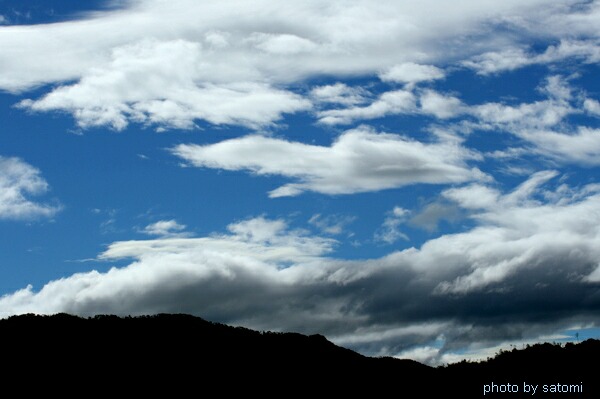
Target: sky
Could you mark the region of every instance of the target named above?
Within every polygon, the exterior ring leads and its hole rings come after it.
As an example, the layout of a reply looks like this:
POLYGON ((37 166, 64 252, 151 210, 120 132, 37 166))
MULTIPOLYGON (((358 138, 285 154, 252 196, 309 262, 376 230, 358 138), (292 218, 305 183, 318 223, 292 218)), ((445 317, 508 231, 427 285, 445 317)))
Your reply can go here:
POLYGON ((0 317, 26 313, 118 314, 190 313, 212 321, 256 329, 317 334, 366 355, 410 358, 430 364, 488 357, 500 348, 551 340, 561 342, 600 336, 600 67, 600 1, 551 0, 380 1, 168 0, 77 1, 71 0, 0 1, 0 317))

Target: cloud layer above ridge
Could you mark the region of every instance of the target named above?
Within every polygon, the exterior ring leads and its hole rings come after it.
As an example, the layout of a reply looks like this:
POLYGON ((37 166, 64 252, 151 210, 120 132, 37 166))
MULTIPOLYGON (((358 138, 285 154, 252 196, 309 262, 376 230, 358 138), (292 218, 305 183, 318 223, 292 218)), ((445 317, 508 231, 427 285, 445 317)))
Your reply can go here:
MULTIPOLYGON (((0 19, 0 87, 18 118, 38 113, 72 116, 84 140, 91 138, 86 129, 126 131, 137 127, 176 132, 161 136, 161 158, 146 156, 138 147, 125 154, 156 169, 136 169, 119 181, 125 188, 140 170, 155 180, 191 172, 171 182, 169 195, 154 191, 158 210, 141 210, 124 201, 137 196, 106 197, 106 211, 94 203, 76 203, 77 189, 66 202, 114 218, 130 211, 135 224, 102 239, 109 245, 93 261, 120 266, 95 271, 88 267, 38 287, 27 287, 0 297, 0 317, 19 313, 132 314, 187 312, 212 320, 261 329, 322 333, 337 343, 373 355, 408 356, 435 364, 504 344, 553 335, 567 328, 597 326, 600 295, 600 185, 596 173, 600 163, 600 92, 593 83, 600 59, 600 2, 567 0, 495 1, 351 1, 131 0, 113 3, 109 11, 82 13, 74 20, 52 24, 10 25, 10 18, 0 19), (173 197, 195 200, 213 188, 222 171, 229 171, 244 190, 239 199, 226 190, 210 193, 212 202, 242 210, 226 220, 222 215, 206 215, 201 200, 192 211, 179 210, 173 197), (194 222, 222 226, 198 234, 194 222), (247 184, 248 175, 260 177, 261 184, 247 184), (263 179, 277 182, 265 189, 263 179)), ((43 198, 51 186, 42 176, 61 175, 59 162, 47 162, 41 171, 21 158, 0 156, 0 220, 28 221, 55 217, 62 207, 43 198)), ((138 144, 152 133, 132 139, 130 134, 115 135, 110 145, 138 144)), ((97 192, 111 192, 111 176, 98 173, 97 192)), ((80 148, 71 142, 60 150, 80 148)))
MULTIPOLYGON (((93 271, 50 282, 36 293, 30 287, 0 298, 1 314, 68 312, 83 315, 106 313, 126 315, 165 312, 187 312, 214 320, 257 328, 325 334, 336 342, 371 354, 384 353, 398 355, 417 346, 441 340, 445 343, 429 361, 443 361, 454 349, 479 347, 522 338, 530 334, 553 334, 558 326, 569 327, 575 321, 594 321, 600 306, 597 293, 600 280, 600 235, 599 224, 600 188, 595 184, 578 189, 548 187, 557 177, 555 170, 537 173, 508 194, 478 183, 444 191, 444 197, 469 213, 476 225, 470 230, 430 240, 421 247, 394 252, 382 258, 362 260, 342 260, 331 256, 337 240, 308 235, 306 231, 290 229, 285 220, 259 217, 230 224, 228 233, 199 238, 170 236, 149 240, 115 242, 98 258, 103 260, 134 259, 134 263, 102 273, 93 271), (549 203, 539 201, 540 197, 553 198, 549 203)), ((174 225, 173 221, 166 221, 160 225, 174 225)))

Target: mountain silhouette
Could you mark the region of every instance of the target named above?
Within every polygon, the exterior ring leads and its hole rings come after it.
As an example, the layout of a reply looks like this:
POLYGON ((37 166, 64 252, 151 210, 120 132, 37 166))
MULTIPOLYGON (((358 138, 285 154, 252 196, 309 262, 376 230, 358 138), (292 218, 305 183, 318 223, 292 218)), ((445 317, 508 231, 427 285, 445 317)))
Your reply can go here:
POLYGON ((495 357, 484 362, 463 362, 435 368, 410 360, 401 360, 389 357, 368 357, 335 345, 322 336, 291 333, 261 332, 207 321, 190 315, 168 314, 124 318, 108 315, 83 318, 65 314, 46 316, 27 314, 0 320, 0 341, 2 345, 3 383, 6 393, 11 386, 30 394, 45 394, 56 393, 83 396, 90 394, 133 395, 167 395, 171 397, 198 397, 222 395, 260 395, 268 397, 294 395, 350 395, 389 396, 401 398, 524 398, 528 397, 543 398, 587 399, 599 397, 596 386, 597 360, 600 354, 600 341, 588 340, 576 345, 537 344, 521 350, 502 351, 495 357))

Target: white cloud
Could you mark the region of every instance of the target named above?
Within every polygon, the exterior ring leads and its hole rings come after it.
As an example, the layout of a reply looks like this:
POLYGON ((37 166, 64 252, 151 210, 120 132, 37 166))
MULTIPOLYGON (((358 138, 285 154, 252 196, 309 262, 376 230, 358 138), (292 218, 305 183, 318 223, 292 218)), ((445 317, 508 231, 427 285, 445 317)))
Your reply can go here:
MULTIPOLYGON (((583 113, 583 109, 594 116, 598 101, 584 97, 581 92, 575 92, 568 79, 555 75, 547 77, 537 90, 548 98, 539 101, 509 105, 504 103, 494 102, 472 105, 463 103, 460 99, 430 90, 420 92, 420 113, 432 115, 440 119, 462 117, 471 131, 475 128, 487 131, 507 132, 524 141, 526 147, 497 150, 488 156, 499 158, 516 157, 531 154, 540 155, 555 161, 585 165, 600 165, 600 135, 598 129, 584 126, 572 126, 567 123, 567 117, 583 113), (471 123, 468 118, 473 118, 475 122, 471 123)), ((446 132, 452 129, 448 126, 446 132)))
POLYGON ((432 115, 440 119, 448 119, 459 115, 464 112, 463 104, 458 98, 451 96, 441 94, 431 90, 426 90, 421 96, 419 101, 420 101, 421 112, 432 115))
POLYGON ((550 99, 557 101, 568 101, 572 99, 572 89, 567 79, 559 75, 551 75, 546 78, 545 84, 537 89, 540 91, 547 94, 550 99))
POLYGON ((363 103, 367 100, 363 97, 367 94, 365 89, 360 88, 350 87, 343 83, 338 83, 331 85, 319 86, 312 89, 310 94, 315 101, 321 103, 330 103, 346 105, 354 105, 363 103))
MULTIPOLYGON (((25 107, 40 111, 64 111, 72 113, 81 127, 107 126, 120 130, 132 122, 154 125, 160 128, 191 128, 198 119, 215 124, 237 124, 255 129, 276 122, 283 114, 307 110, 311 104, 288 89, 306 77, 376 75, 384 71, 381 78, 410 83, 442 78, 443 72, 431 64, 439 65, 485 52, 491 53, 513 45, 516 35, 509 29, 493 29, 499 25, 553 39, 563 39, 558 53, 579 54, 593 42, 598 11, 590 6, 585 12, 569 9, 572 0, 557 1, 550 8, 545 0, 519 1, 469 0, 458 5, 432 0, 418 2, 387 0, 376 3, 360 0, 349 5, 341 0, 324 3, 314 0, 282 3, 268 0, 203 2, 176 0, 166 3, 160 0, 124 1, 122 9, 89 14, 88 18, 61 23, 26 26, 8 26, 0 28, 0 90, 23 91, 46 85, 44 96, 20 103, 25 107), (566 40, 571 32, 579 32, 580 41, 566 40), (550 30, 545 22, 551 21, 561 29, 550 30)), ((381 112, 367 109, 368 118, 381 112)))
POLYGON ((310 102, 291 92, 277 89, 262 83, 214 83, 200 84, 196 83, 207 71, 203 70, 201 44, 179 40, 167 42, 145 41, 113 50, 111 62, 104 67, 97 67, 75 84, 60 87, 38 100, 24 100, 19 106, 36 111, 71 111, 81 128, 108 125, 117 130, 124 129, 130 120, 145 124, 186 129, 193 127, 195 119, 203 119, 214 124, 239 124, 256 128, 267 125, 279 119, 283 113, 291 113, 310 108, 310 102))
POLYGON ((483 122, 493 124, 511 129, 515 131, 514 127, 519 128, 526 126, 543 127, 550 126, 554 126, 561 122, 563 118, 573 111, 568 105, 549 101, 538 101, 540 102, 522 104, 515 106, 511 106, 498 103, 487 103, 473 108, 471 112, 483 122))
POLYGON ((453 96, 439 93, 433 90, 426 90, 416 94, 409 90, 395 90, 382 93, 376 100, 365 106, 360 106, 350 102, 336 101, 338 103, 349 106, 345 108, 321 110, 316 113, 320 123, 327 125, 347 125, 356 121, 372 119, 401 114, 420 114, 431 115, 439 119, 446 119, 456 117, 470 111, 459 99, 453 96))
MULTIPOLYGON (((524 155, 529 154, 529 152, 527 149, 520 147, 510 147, 503 150, 495 150, 491 152, 486 154, 487 157, 499 159, 504 159, 508 160, 521 157, 524 155)), ((528 172, 524 174, 529 174, 528 172)))
POLYGON ((164 238, 173 237, 185 237, 190 236, 191 233, 185 232, 186 226, 180 224, 175 220, 163 220, 147 225, 143 230, 144 233, 150 235, 159 236, 164 238))
POLYGON ((539 58, 541 62, 549 63, 559 61, 570 58, 576 58, 586 63, 596 63, 600 61, 600 43, 597 36, 593 39, 587 40, 573 40, 565 39, 561 40, 558 46, 550 46, 539 58))
POLYGON ((310 52, 318 48, 317 44, 307 39, 290 34, 279 34, 253 33, 247 40, 259 49, 268 53, 279 55, 292 55, 302 53, 310 52))
POLYGON ((344 133, 329 147, 318 146, 259 136, 250 136, 228 140, 210 145, 181 144, 172 149, 173 153, 194 166, 230 170, 246 170, 259 175, 281 175, 298 180, 270 192, 270 197, 296 196, 305 191, 313 191, 325 194, 346 194, 395 188, 417 183, 436 184, 454 183, 485 179, 485 175, 476 168, 469 168, 465 162, 479 157, 454 141, 442 141, 431 143, 423 143, 392 134, 377 133, 366 128, 359 128, 344 133))
POLYGON ((519 136, 534 144, 537 152, 563 162, 597 166, 595 165, 600 165, 600 129, 593 129, 585 127, 579 127, 574 133, 566 133, 547 130, 528 130, 519 132, 519 136))
POLYGON ((594 99, 589 99, 589 98, 584 101, 584 109, 589 113, 595 116, 600 116, 600 102, 594 99))
MULTIPOLYGON (((459 188, 448 189, 443 192, 443 196, 456 202, 462 207, 468 209, 483 209, 492 210, 499 206, 505 206, 526 205, 525 201, 529 201, 533 194, 537 192, 540 186, 558 175, 558 171, 544 171, 535 173, 510 193, 502 196, 499 191, 483 186, 475 184, 459 188)), ((539 205, 535 201, 533 205, 539 205)))
POLYGON ((445 77, 445 72, 441 69, 431 65, 422 65, 411 62, 407 62, 399 65, 395 65, 379 76, 382 81, 387 81, 410 84, 441 79, 445 77))
POLYGON ((499 191, 479 184, 473 184, 473 185, 445 190, 443 196, 456 202, 466 209, 488 209, 494 206, 497 202, 500 195, 499 191))
POLYGON ((3 15, 0 14, 0 25, 7 24, 9 23, 8 18, 7 18, 3 15))
POLYGON ((40 203, 32 201, 29 197, 43 194, 48 191, 49 187, 47 182, 43 178, 39 170, 32 166, 17 158, 9 158, 0 156, 0 219, 31 219, 41 217, 52 217, 60 210, 60 206, 40 203))
POLYGON ((396 206, 396 207, 393 208, 391 214, 392 216, 398 218, 402 218, 410 214, 410 211, 401 207, 396 206))
POLYGON ((462 62, 462 65, 475 70, 478 74, 485 75, 499 73, 518 69, 527 66, 539 64, 548 64, 557 63, 568 59, 575 58, 580 60, 585 63, 596 63, 600 61, 600 43, 597 37, 589 40, 575 40, 565 39, 561 40, 559 44, 550 46, 542 53, 536 54, 529 52, 522 48, 516 47, 500 51, 487 52, 476 56, 466 61, 462 62))
MULTIPOLYGON (((228 230, 244 241, 259 243, 267 243, 272 241, 276 238, 280 238, 287 228, 286 222, 282 220, 268 220, 263 217, 259 217, 228 225, 228 230)), ((323 241, 323 243, 329 245, 332 241, 323 241)), ((292 234, 296 239, 296 234, 292 234)), ((320 250, 315 251, 320 253, 320 250)))
POLYGON ((581 112, 569 102, 572 98, 572 90, 567 81, 559 76, 549 76, 538 90, 547 95, 547 99, 530 103, 524 103, 516 105, 509 105, 491 102, 468 107, 467 112, 482 122, 502 128, 518 135, 520 131, 527 129, 535 129, 553 127, 561 123, 567 116, 581 112))
POLYGON ((476 70, 479 74, 484 75, 506 71, 514 70, 532 64, 532 57, 525 52, 522 48, 510 48, 505 50, 496 52, 489 52, 476 56, 469 60, 462 62, 463 65, 469 68, 476 70))
POLYGON ((327 110, 316 112, 320 123, 330 125, 349 124, 357 120, 373 119, 396 114, 410 113, 416 111, 416 98, 412 92, 404 90, 398 90, 382 93, 379 98, 367 106, 356 106, 343 109, 337 109, 327 110))
MULTIPOLYGON (((284 6, 276 2, 261 0, 249 4, 238 0, 227 0, 217 3, 200 3, 190 0, 176 0, 167 5, 158 0, 147 0, 127 3, 125 9, 91 15, 89 19, 50 25, 7 28, 1 32, 0 41, 6 50, 3 59, 11 61, 5 65, 3 87, 15 89, 86 75, 91 67, 101 65, 112 49, 137 43, 144 38, 153 37, 160 41, 179 39, 198 43, 209 42, 215 51, 206 53, 204 64, 210 66, 227 57, 223 66, 246 58, 246 63, 237 62, 233 70, 276 76, 282 80, 296 79, 300 75, 317 72, 331 73, 379 71, 419 58, 434 58, 440 55, 433 50, 441 48, 455 37, 478 32, 482 34, 479 42, 494 46, 499 32, 489 33, 479 26, 483 22, 505 22, 504 16, 525 13, 537 17, 536 10, 548 7, 543 0, 534 1, 524 4, 515 0, 496 3, 489 0, 477 2, 473 0, 451 7, 433 0, 424 1, 417 6, 410 2, 398 1, 383 1, 375 5, 365 0, 359 1, 350 6, 341 1, 332 1, 325 6, 317 1, 293 2, 284 6), (47 54, 62 54, 65 58, 47 59, 48 75, 36 62, 47 54), (21 45, 22 58, 14 59, 16 51, 10 45, 30 43, 30 49, 21 45), (266 55, 259 56, 253 53, 257 45, 266 47, 266 55), (431 14, 431 8, 444 9, 437 17, 431 14), (311 50, 308 60, 303 52, 311 50), (290 51, 297 56, 288 58, 290 51)), ((226 76, 230 71, 214 71, 216 79, 226 76)), ((468 50, 463 46, 455 51, 468 50)))
POLYGON ((539 90, 549 97, 545 100, 512 106, 496 103, 489 103, 469 107, 468 112, 476 118, 484 125, 507 131, 532 145, 531 152, 562 162, 589 165, 600 165, 600 134, 597 129, 581 126, 564 126, 567 116, 579 114, 583 108, 592 114, 594 109, 594 100, 582 99, 580 94, 574 95, 573 90, 565 79, 559 76, 549 76, 539 90))

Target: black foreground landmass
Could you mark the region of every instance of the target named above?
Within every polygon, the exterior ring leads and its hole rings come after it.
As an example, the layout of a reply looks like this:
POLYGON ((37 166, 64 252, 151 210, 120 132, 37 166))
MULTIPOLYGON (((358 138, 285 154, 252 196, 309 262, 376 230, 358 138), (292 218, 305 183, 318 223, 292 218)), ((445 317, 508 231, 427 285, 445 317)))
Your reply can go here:
POLYGON ((0 382, 5 393, 14 388, 27 395, 58 393, 68 396, 88 397, 99 394, 176 397, 208 397, 256 394, 269 397, 339 395, 376 397, 384 395, 399 398, 513 398, 598 399, 600 340, 588 340, 578 344, 537 344, 521 350, 504 351, 484 362, 465 362, 434 368, 409 360, 401 360, 388 357, 368 357, 335 345, 319 334, 309 336, 293 333, 261 332, 209 322, 197 317, 177 314, 120 318, 106 315, 84 318, 63 314, 51 316, 23 315, 0 320, 0 340, 2 347, 0 382), (533 395, 533 385, 538 387, 533 395))

